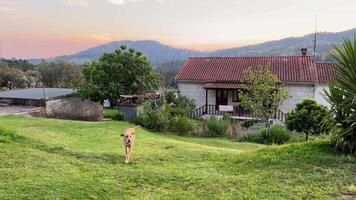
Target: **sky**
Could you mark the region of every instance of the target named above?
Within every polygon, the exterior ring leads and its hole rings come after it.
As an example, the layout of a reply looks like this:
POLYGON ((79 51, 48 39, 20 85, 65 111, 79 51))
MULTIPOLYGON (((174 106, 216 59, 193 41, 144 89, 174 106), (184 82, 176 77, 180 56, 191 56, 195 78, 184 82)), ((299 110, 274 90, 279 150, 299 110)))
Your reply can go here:
POLYGON ((101 44, 117 40, 156 40, 162 43, 177 47, 208 51, 217 49, 235 47, 294 36, 301 36, 314 31, 316 15, 318 15, 318 30, 336 32, 356 28, 356 0, 0 0, 0 56, 10 58, 45 58, 62 55, 68 55, 101 44))

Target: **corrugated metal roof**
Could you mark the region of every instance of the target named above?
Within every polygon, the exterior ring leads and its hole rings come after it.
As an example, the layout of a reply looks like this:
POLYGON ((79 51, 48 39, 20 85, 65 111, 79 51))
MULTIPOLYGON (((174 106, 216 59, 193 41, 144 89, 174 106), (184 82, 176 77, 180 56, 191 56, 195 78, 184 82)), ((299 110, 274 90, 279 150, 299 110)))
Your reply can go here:
POLYGON ((197 57, 188 59, 176 77, 176 80, 214 81, 244 81, 244 72, 250 68, 252 69, 256 69, 260 66, 269 66, 272 73, 276 74, 279 79, 284 82, 308 82, 312 83, 316 82, 317 78, 315 66, 313 60, 310 56, 271 56, 267 57, 197 57))
POLYGON ((46 99, 57 98, 73 94, 75 92, 73 89, 57 88, 29 88, 27 89, 18 89, 0 92, 0 98, 24 99, 35 100, 39 100, 44 99, 44 95, 46 99))

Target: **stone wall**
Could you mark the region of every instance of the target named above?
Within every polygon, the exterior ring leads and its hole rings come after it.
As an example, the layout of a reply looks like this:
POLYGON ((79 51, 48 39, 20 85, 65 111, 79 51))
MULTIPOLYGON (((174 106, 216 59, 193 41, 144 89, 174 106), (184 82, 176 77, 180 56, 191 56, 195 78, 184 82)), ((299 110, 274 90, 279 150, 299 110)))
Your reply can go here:
POLYGON ((89 101, 83 101, 79 98, 73 97, 69 98, 67 98, 55 100, 47 101, 46 104, 46 113, 47 117, 51 118, 66 119, 78 120, 97 121, 102 119, 103 117, 103 107, 99 104, 89 101))

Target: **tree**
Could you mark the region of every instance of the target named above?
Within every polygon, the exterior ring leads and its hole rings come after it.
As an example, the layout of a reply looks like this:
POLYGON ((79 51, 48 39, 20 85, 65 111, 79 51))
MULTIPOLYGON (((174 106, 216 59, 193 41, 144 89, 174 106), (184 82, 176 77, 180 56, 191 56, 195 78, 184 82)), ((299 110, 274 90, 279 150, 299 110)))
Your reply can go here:
POLYGON ((280 81, 277 76, 271 73, 268 66, 259 66, 255 71, 251 68, 245 72, 246 81, 242 85, 245 90, 240 93, 241 105, 244 108, 252 112, 254 116, 263 121, 266 125, 266 133, 269 133, 270 126, 269 119, 273 116, 275 116, 278 106, 288 97, 288 93, 282 86, 280 81))
POLYGON ((288 129, 292 131, 296 131, 305 133, 306 137, 306 141, 308 141, 309 135, 318 135, 322 133, 329 133, 329 127, 322 124, 323 120, 328 114, 328 109, 324 106, 319 104, 314 100, 310 99, 306 99, 297 104, 295 110, 287 114, 286 119, 286 124, 288 129))
POLYGON ((81 70, 80 66, 70 62, 61 61, 57 61, 55 62, 43 62, 38 65, 38 71, 40 72, 41 76, 41 80, 44 86, 51 87, 72 87, 73 84, 79 82, 81 79, 81 70))
POLYGON ((336 65, 335 69, 336 73, 336 81, 328 87, 330 91, 324 90, 326 98, 331 105, 331 116, 335 125, 332 131, 332 144, 337 148, 344 152, 352 155, 356 155, 356 81, 356 33, 353 42, 349 39, 344 39, 343 48, 335 46, 335 51, 332 55, 336 61, 336 65))
POLYGON ((7 89, 18 88, 22 88, 26 87, 25 81, 24 74, 21 70, 14 68, 10 68, 7 63, 1 62, 0 60, 0 89, 3 88, 7 89))
POLYGON ((127 50, 125 46, 122 46, 121 48, 112 53, 105 54, 97 61, 86 64, 83 70, 84 83, 79 86, 78 91, 78 95, 85 99, 103 103, 106 99, 113 103, 118 101, 120 95, 125 94, 142 94, 155 91, 159 84, 159 74, 154 71, 147 58, 141 52, 137 52, 133 49, 127 50))

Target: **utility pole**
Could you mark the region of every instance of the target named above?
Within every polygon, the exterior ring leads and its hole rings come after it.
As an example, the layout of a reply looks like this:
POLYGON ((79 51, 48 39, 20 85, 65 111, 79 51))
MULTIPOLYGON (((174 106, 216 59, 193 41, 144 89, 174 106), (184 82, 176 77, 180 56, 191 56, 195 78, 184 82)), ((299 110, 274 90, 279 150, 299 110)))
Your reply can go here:
POLYGON ((315 27, 314 42, 313 40, 314 44, 313 51, 314 49, 313 55, 313 59, 317 58, 316 57, 316 53, 317 39, 317 31, 318 19, 318 15, 316 15, 315 27))

